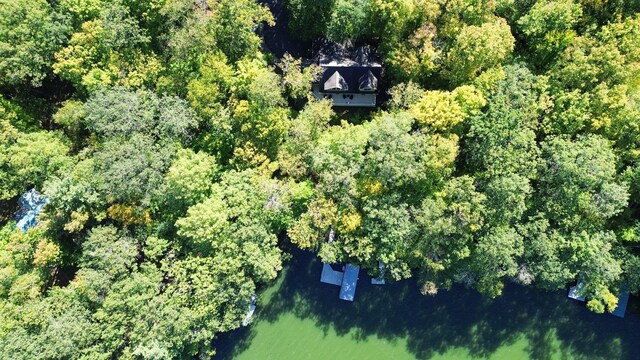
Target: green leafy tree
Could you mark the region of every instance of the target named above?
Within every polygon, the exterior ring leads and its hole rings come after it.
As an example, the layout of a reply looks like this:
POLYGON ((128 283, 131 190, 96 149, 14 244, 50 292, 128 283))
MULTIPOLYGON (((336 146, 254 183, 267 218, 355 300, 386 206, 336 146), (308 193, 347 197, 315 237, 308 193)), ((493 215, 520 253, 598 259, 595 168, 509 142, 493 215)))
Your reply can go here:
POLYGON ((503 279, 507 276, 516 276, 518 269, 518 264, 517 259, 524 253, 524 244, 522 236, 514 229, 509 227, 493 227, 485 234, 479 238, 472 255, 472 263, 471 268, 477 278, 475 286, 480 292, 490 297, 495 297, 501 294, 504 286, 503 279))
POLYGON ((582 12, 582 8, 578 2, 560 0, 562 1, 540 1, 535 3, 526 15, 520 18, 517 23, 535 54, 534 59, 539 66, 544 66, 550 63, 566 48, 571 44, 576 35, 574 28, 580 19, 582 12))
POLYGON ((472 255, 474 235, 484 227, 484 221, 486 196, 476 190, 472 177, 464 176, 450 179, 444 186, 442 190, 424 200, 416 216, 416 220, 421 232, 416 245, 420 252, 421 271, 425 273, 425 277, 436 285, 450 286, 454 280, 454 275, 457 274, 460 281, 465 281, 464 277, 469 278, 469 274, 464 274, 464 269, 461 265, 472 255))
POLYGON ((491 178, 511 173, 515 173, 531 179, 535 179, 540 151, 535 137, 540 115, 538 78, 523 66, 509 66, 504 68, 504 78, 500 79, 488 92, 486 110, 469 119, 470 126, 467 134, 468 138, 465 151, 470 168, 482 177, 491 178))
POLYGON ((399 280, 410 277, 413 257, 411 245, 415 239, 417 228, 414 223, 409 208, 406 204, 392 202, 393 197, 367 199, 362 206, 363 217, 357 227, 352 230, 347 227, 354 226, 346 221, 351 220, 348 216, 343 216, 341 229, 342 228, 340 241, 344 243, 343 248, 347 258, 356 259, 359 263, 366 264, 370 268, 377 268, 379 260, 385 264, 385 276, 395 280, 399 280))
POLYGON ((205 130, 197 141, 199 147, 217 155, 223 164, 231 161, 239 167, 253 166, 262 167, 271 171, 275 169, 273 162, 277 157, 279 147, 283 142, 290 125, 289 113, 285 107, 285 101, 281 79, 266 62, 262 55, 255 58, 244 58, 232 68, 225 66, 224 57, 214 57, 203 64, 203 77, 193 80, 189 85, 189 97, 197 112, 208 120, 205 130), (217 91, 230 91, 226 102, 220 101, 225 97, 217 91), (208 92, 209 87, 216 90, 208 92))
POLYGON ((159 205, 163 207, 157 211, 163 213, 168 213, 166 206, 177 211, 184 210, 189 206, 195 205, 211 195, 214 187, 214 182, 217 178, 219 174, 219 167, 216 162, 214 157, 202 152, 197 153, 189 149, 181 149, 177 153, 165 175, 164 183, 158 196, 162 199, 159 205))
POLYGON ((514 225, 520 223, 522 218, 529 208, 529 205, 531 201, 532 187, 529 179, 520 175, 514 173, 493 178, 484 186, 483 190, 487 197, 486 208, 487 206, 487 221, 491 226, 510 225, 514 225))
POLYGON ((360 39, 368 30, 367 22, 369 9, 369 0, 363 0, 349 1, 347 0, 334 0, 331 13, 329 15, 328 21, 325 32, 328 38, 334 41, 340 42, 344 42, 348 40, 355 41, 360 39))
POLYGON ((357 193, 358 184, 355 175, 360 172, 364 164, 364 157, 369 134, 365 126, 356 126, 344 123, 339 127, 332 127, 321 135, 315 148, 311 149, 311 171, 318 176, 318 188, 334 199, 345 199, 357 193))
POLYGON ((40 187, 49 176, 59 175, 72 160, 66 155, 69 151, 68 146, 64 144, 56 134, 42 131, 31 133, 15 133, 15 137, 7 134, 8 140, 0 150, 0 168, 4 168, 4 175, 1 184, 3 198, 7 199, 18 195, 30 186, 40 187))
POLYGON ((286 3, 290 18, 289 25, 292 33, 305 40, 310 40, 324 33, 326 24, 331 20, 331 12, 336 0, 287 0, 286 3))
POLYGON ((191 0, 167 1, 161 11, 168 19, 167 55, 171 64, 167 75, 162 77, 159 82, 160 87, 179 95, 184 95, 186 85, 198 75, 198 69, 209 56, 216 55, 221 52, 230 63, 235 63, 246 55, 253 58, 260 51, 261 41, 255 30, 264 23, 274 25, 273 18, 267 7, 252 0, 242 0, 202 1, 195 5, 191 0))
POLYGON ((314 101, 312 100, 305 105, 305 107, 291 123, 291 128, 279 155, 279 162, 281 169, 292 177, 299 178, 308 174, 312 161, 312 151, 318 142, 322 134, 329 126, 330 121, 336 116, 329 101, 314 101))
POLYGON ((313 65, 303 68, 301 59, 295 59, 290 54, 286 53, 277 66, 283 71, 283 81, 286 91, 290 98, 295 99, 301 99, 310 97, 311 84, 318 79, 322 70, 319 66, 313 65))
POLYGON ((401 113, 394 116, 386 114, 374 119, 370 125, 370 132, 367 150, 361 175, 366 179, 374 179, 386 190, 402 189, 399 194, 419 194, 438 187, 451 175, 454 162, 458 153, 457 140, 456 136, 445 137, 436 135, 432 136, 421 132, 412 132, 413 120, 409 114, 401 113))
POLYGON ((592 135, 579 138, 573 141, 565 137, 553 137, 542 143, 542 156, 543 160, 539 180, 538 207, 546 211, 547 216, 565 228, 602 226, 609 219, 623 210, 627 203, 629 195, 626 184, 621 184, 616 181, 616 167, 617 159, 610 146, 608 141, 598 136, 592 135))
POLYGON ((492 22, 488 22, 478 26, 474 25, 466 26, 461 29, 447 55, 446 62, 447 71, 445 75, 452 83, 457 84, 463 83, 472 79, 482 72, 499 64, 507 58, 512 52, 514 48, 515 40, 511 33, 510 27, 504 19, 498 19, 492 22))
POLYGON ((153 192, 157 188, 162 184, 164 174, 170 165, 172 153, 176 151, 166 144, 155 143, 150 137, 139 134, 136 134, 127 139, 114 139, 103 143, 93 156, 95 160, 95 174, 100 190, 108 201, 113 204, 149 206, 153 192))
POLYGON ((103 356, 99 351, 92 351, 100 336, 100 328, 92 320, 92 311, 81 302, 71 289, 54 287, 48 291, 47 296, 29 301, 19 307, 10 303, 3 303, 2 310, 0 316, 4 325, 0 333, 0 350, 5 357, 37 359, 58 358, 62 357, 71 359, 103 356))
POLYGON ((101 275, 113 280, 127 275, 133 267, 138 253, 138 244, 131 236, 118 232, 117 228, 110 226, 104 227, 96 227, 91 230, 86 240, 82 241, 82 255, 79 260, 79 265, 83 268, 89 268, 93 270, 98 271, 101 275))
POLYGON ((50 68, 53 63, 53 56, 65 43, 69 29, 66 18, 55 12, 51 5, 46 0, 29 1, 17 0, 4 2, 0 8, 0 79, 0 84, 5 87, 11 86, 28 85, 36 87, 41 85, 43 80, 50 74, 50 68))
POLYGON ((381 49, 384 55, 386 68, 391 78, 404 81, 410 80, 422 83, 439 70, 443 58, 442 45, 438 38, 436 21, 441 13, 441 7, 435 2, 421 2, 413 0, 379 0, 370 2, 369 31, 381 41, 381 49))
POLYGON ((570 242, 567 236, 555 229, 551 228, 549 219, 545 218, 542 214, 538 214, 522 224, 518 226, 518 230, 523 236, 526 244, 523 259, 523 273, 527 278, 535 280, 539 287, 551 289, 556 289, 563 288, 568 282, 573 280, 577 276, 578 272, 567 259, 571 256, 570 242))
POLYGON ((255 290, 257 284, 273 279, 282 266, 282 254, 277 245, 277 239, 274 231, 278 226, 277 220, 282 212, 287 212, 288 202, 277 195, 278 187, 268 186, 262 188, 266 183, 246 171, 245 173, 230 173, 223 177, 222 186, 217 187, 209 198, 189 208, 185 217, 177 220, 178 235, 185 240, 184 246, 200 255, 175 262, 170 271, 176 282, 168 291, 174 291, 180 303, 195 310, 198 321, 212 331, 225 331, 239 326, 242 318, 247 310, 247 302, 250 296, 255 290), (261 189, 270 188, 276 192, 270 194, 261 189), (224 313, 220 317, 220 309, 226 309, 224 313))
POLYGON ((61 250, 59 244, 52 239, 42 226, 30 229, 26 234, 15 227, 15 223, 11 222, 0 230, 0 304, 7 302, 20 306, 31 300, 41 297, 52 279, 55 269, 61 262, 61 250))
POLYGON ((119 2, 105 4, 101 9, 99 18, 89 20, 83 23, 80 30, 72 35, 67 46, 56 53, 56 61, 53 66, 54 72, 64 79, 71 81, 78 89, 92 91, 104 86, 121 85, 130 87, 152 86, 162 70, 162 65, 157 56, 150 51, 149 46, 150 39, 146 33, 145 29, 140 28, 137 20, 131 16, 129 9, 119 2))
POLYGON ((96 91, 93 95, 84 105, 82 122, 87 129, 105 139, 120 137, 128 138, 137 134, 142 134, 158 139, 184 141, 188 140, 197 124, 197 120, 194 114, 185 101, 173 96, 159 96, 150 91, 141 89, 133 91, 120 87, 96 91))

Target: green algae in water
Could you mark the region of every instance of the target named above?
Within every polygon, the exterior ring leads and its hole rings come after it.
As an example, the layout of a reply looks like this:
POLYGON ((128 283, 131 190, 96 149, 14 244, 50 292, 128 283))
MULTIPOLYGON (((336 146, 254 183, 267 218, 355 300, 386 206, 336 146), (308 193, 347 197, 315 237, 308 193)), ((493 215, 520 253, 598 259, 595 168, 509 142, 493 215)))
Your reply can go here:
POLYGON ((421 296, 414 281, 406 281, 380 286, 370 284, 370 278, 362 271, 354 303, 338 300, 339 287, 319 283, 321 264, 309 254, 301 253, 296 255, 274 284, 261 293, 257 310, 252 325, 221 336, 217 344, 219 359, 257 360, 374 359, 509 359, 634 359, 640 357, 636 349, 640 339, 640 318, 632 313, 624 319, 590 313, 584 306, 566 298, 565 292, 546 292, 518 286, 507 286, 502 297, 490 301, 473 291, 460 288, 440 292, 436 297, 421 296))

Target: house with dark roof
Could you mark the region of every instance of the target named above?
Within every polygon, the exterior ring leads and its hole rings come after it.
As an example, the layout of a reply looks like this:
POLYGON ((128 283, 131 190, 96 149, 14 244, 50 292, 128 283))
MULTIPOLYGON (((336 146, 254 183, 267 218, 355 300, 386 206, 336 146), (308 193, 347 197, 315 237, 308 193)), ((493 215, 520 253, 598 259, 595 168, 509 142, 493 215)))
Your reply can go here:
POLYGON ((317 99, 330 99, 336 107, 375 107, 377 103, 377 96, 379 89, 379 80, 382 74, 382 65, 374 56, 370 48, 365 46, 354 49, 348 49, 336 44, 324 45, 317 53, 316 63, 322 68, 322 75, 317 82, 313 84, 312 92, 317 99))

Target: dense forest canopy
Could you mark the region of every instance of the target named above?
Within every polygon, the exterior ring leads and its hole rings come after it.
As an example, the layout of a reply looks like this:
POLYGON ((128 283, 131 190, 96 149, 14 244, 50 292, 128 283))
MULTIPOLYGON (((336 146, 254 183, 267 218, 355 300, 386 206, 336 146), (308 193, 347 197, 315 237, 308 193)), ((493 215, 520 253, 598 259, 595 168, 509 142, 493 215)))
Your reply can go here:
POLYGON ((635 0, 284 0, 291 32, 302 40, 326 39, 343 44, 374 44, 383 62, 389 99, 373 112, 344 112, 310 96, 310 88, 319 71, 288 55, 278 60, 263 45, 261 30, 276 23, 268 7, 255 0, 0 0, 0 289, 0 359, 157 359, 210 357, 217 334, 240 327, 252 293, 276 277, 293 246, 316 252, 323 261, 356 263, 390 281, 414 277, 426 296, 461 282, 489 297, 499 296, 506 281, 557 290, 580 278, 591 311, 613 311, 621 288, 640 291, 640 2, 635 0), (17 229, 13 215, 19 195, 34 187, 49 199, 38 225, 24 233, 17 229), (378 261, 385 263, 384 274, 379 274, 378 261))

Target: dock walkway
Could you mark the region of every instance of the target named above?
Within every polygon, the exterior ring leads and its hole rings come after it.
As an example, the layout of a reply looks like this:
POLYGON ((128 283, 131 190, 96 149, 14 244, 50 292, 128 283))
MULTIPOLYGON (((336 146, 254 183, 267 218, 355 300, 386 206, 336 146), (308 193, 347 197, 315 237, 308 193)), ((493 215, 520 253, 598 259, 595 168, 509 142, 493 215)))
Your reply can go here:
POLYGON ((342 281, 342 283, 339 298, 343 300, 349 301, 353 301, 354 299, 358 278, 360 267, 347 264, 342 281))

